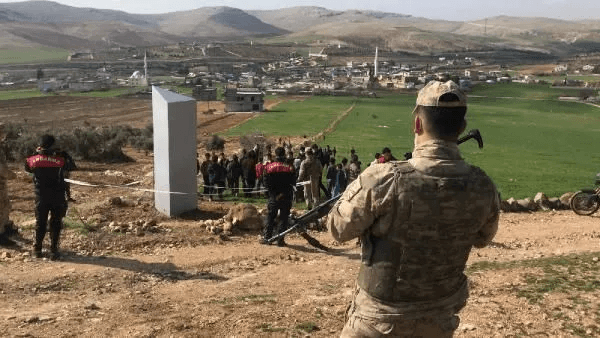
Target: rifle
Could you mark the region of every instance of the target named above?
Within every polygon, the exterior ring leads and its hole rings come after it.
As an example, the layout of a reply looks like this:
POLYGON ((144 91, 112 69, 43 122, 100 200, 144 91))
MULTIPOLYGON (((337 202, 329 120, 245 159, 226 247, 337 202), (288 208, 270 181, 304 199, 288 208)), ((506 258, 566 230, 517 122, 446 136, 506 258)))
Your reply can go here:
MULTIPOLYGON (((457 140, 457 144, 459 145, 471 139, 475 139, 478 143, 478 146, 480 149, 483 148, 483 140, 480 131, 477 129, 471 129, 466 135, 462 137, 457 140)), ((412 158, 412 152, 405 152, 404 155, 405 160, 408 160, 412 158)))
MULTIPOLYGON (((307 228, 308 224, 317 220, 327 215, 341 196, 341 193, 321 204, 299 217, 290 214, 289 223, 290 225, 288 229, 268 239, 267 242, 271 243, 293 231, 297 231, 303 238, 307 240, 309 244, 323 251, 329 251, 329 248, 321 244, 318 240, 307 233, 307 228)), ((457 144, 461 144, 471 139, 475 139, 478 143, 479 148, 483 148, 483 139, 478 129, 474 129, 469 131, 466 135, 457 140, 457 144)), ((405 159, 407 160, 413 157, 411 152, 405 154, 405 159), (410 157, 406 158, 408 154, 410 157)))
POLYGON ((298 217, 290 214, 289 221, 289 228, 282 232, 268 239, 267 242, 271 243, 276 241, 292 231, 296 231, 313 246, 324 251, 328 251, 329 248, 321 244, 318 240, 307 233, 307 226, 312 222, 314 222, 327 215, 335 203, 342 196, 339 193, 338 195, 313 208, 313 209, 298 217))

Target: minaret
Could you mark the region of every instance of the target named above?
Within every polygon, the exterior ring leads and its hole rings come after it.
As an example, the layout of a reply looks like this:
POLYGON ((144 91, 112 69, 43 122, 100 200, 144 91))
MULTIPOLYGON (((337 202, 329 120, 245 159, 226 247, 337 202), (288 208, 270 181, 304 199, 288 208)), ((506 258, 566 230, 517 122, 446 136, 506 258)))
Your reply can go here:
POLYGON ((144 77, 147 85, 149 84, 148 77, 147 57, 147 53, 145 50, 144 63, 144 77))
POLYGON ((374 77, 376 78, 378 74, 378 47, 376 47, 376 50, 374 64, 374 77))

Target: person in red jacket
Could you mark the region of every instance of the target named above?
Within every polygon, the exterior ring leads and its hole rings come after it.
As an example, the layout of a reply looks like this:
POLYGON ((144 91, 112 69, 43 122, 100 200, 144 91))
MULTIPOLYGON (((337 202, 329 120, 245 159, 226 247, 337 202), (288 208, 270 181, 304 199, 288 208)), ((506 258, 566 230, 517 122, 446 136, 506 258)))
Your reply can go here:
MULTIPOLYGON (((278 233, 285 231, 289 225, 289 218, 294 192, 293 188, 296 182, 294 168, 286 162, 284 147, 279 147, 275 149, 276 160, 267 164, 264 168, 264 182, 268 192, 268 213, 267 222, 264 230, 263 237, 260 242, 262 244, 269 244, 268 239, 272 237, 275 226, 275 220, 279 212, 280 222, 278 229, 278 233)), ((277 246, 285 246, 284 238, 280 238, 277 242, 277 246)))
POLYGON ((51 259, 56 261, 60 256, 58 251, 60 234, 62 227, 62 219, 66 214, 68 206, 66 195, 67 186, 65 180, 65 173, 69 170, 68 165, 69 156, 64 151, 60 151, 54 148, 55 138, 51 135, 46 134, 41 137, 40 145, 36 150, 36 154, 28 157, 25 164, 25 170, 33 174, 33 179, 36 195, 36 233, 33 256, 37 258, 42 258, 42 248, 43 240, 47 231, 48 216, 50 216, 51 259))

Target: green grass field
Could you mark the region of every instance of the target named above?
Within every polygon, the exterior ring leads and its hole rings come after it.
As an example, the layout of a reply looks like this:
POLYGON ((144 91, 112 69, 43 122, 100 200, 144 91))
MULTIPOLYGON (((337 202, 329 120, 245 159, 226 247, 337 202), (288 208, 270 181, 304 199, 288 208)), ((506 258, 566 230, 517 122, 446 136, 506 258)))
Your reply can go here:
POLYGON ((291 101, 278 105, 273 111, 259 116, 246 123, 232 129, 225 134, 227 136, 238 136, 256 132, 274 136, 293 136, 314 135, 324 129, 340 114, 351 107, 354 99, 346 97, 335 97, 324 96, 320 97, 315 97, 301 101, 291 101))
POLYGON ((69 54, 67 50, 57 48, 43 47, 37 48, 23 48, 6 50, 8 49, 0 49, 0 64, 21 64, 42 62, 51 61, 57 61, 59 60, 66 61, 69 54))
POLYGON ((68 96, 74 96, 97 97, 117 97, 121 95, 132 94, 145 88, 143 87, 122 87, 120 88, 114 88, 107 90, 101 90, 85 92, 75 93, 69 93, 68 96))
POLYGON ((0 93, 0 101, 2 100, 21 99, 25 98, 38 97, 48 95, 41 92, 36 88, 34 89, 30 89, 8 90, 1 90, 0 93))
MULTIPOLYGON (((574 75, 568 74, 570 75, 566 76, 569 80, 577 80, 587 82, 600 82, 600 75, 574 75)), ((561 76, 559 75, 555 76, 537 76, 536 78, 540 80, 544 80, 553 83, 551 82, 557 81, 561 81, 565 79, 564 75, 561 76)))
MULTIPOLYGON (((477 87, 470 93, 467 129, 478 128, 483 135, 484 148, 479 150, 475 141, 461 145, 462 154, 466 160, 484 169, 495 181, 504 199, 511 197, 519 198, 530 197, 541 191, 552 197, 592 185, 595 173, 600 172, 600 154, 596 147, 600 138, 600 108, 574 102, 561 102, 557 96, 566 95, 564 90, 541 85, 510 84, 477 87)), ((232 130, 228 135, 237 135, 257 131, 270 135, 313 135, 325 128, 332 119, 356 102, 356 107, 320 145, 336 146, 339 160, 343 156, 349 157, 349 150, 354 146, 364 166, 373 159, 373 154, 386 146, 390 147, 397 158, 401 159, 404 152, 412 150, 413 142, 411 113, 415 100, 415 95, 388 95, 379 98, 317 97, 301 102, 289 102, 277 107, 278 112, 267 113, 232 130)))

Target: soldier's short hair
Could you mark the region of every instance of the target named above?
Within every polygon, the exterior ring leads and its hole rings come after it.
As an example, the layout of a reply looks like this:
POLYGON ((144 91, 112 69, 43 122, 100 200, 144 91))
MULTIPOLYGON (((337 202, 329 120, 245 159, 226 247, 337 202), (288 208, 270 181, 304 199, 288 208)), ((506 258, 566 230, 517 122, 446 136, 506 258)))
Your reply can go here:
POLYGON ((465 120, 465 118, 467 107, 440 107, 418 106, 415 110, 415 115, 419 115, 423 116, 427 123, 431 128, 430 132, 439 137, 453 137, 458 136, 465 120))
POLYGON ((429 127, 427 131, 439 137, 454 137, 458 135, 464 122, 464 117, 467 110, 467 98, 457 84, 452 81, 448 81, 444 83, 437 81, 430 81, 419 93, 417 99, 417 104, 413 112, 414 114, 423 116, 429 127))

